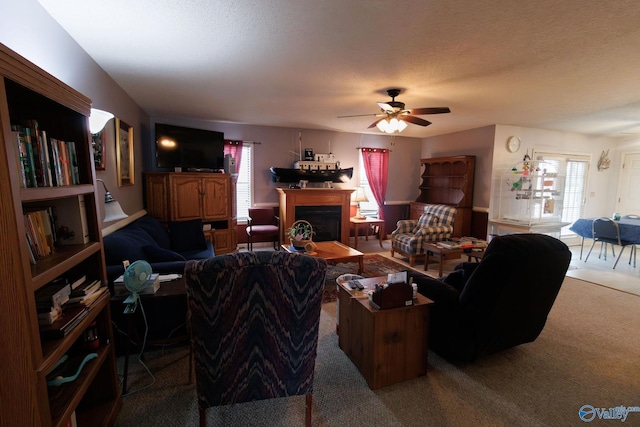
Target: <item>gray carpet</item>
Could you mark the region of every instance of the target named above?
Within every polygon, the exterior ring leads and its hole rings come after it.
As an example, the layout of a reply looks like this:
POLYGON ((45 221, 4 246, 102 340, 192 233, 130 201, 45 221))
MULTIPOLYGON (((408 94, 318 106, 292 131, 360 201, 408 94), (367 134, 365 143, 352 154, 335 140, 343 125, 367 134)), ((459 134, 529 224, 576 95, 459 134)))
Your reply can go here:
MULTIPOLYGON (((583 405, 605 408, 640 405, 640 298, 567 277, 541 336, 536 341, 486 358, 470 365, 451 365, 430 351, 427 376, 372 391, 346 355, 339 349, 335 329, 335 303, 323 304, 313 406, 313 426, 557 426, 584 425, 577 413, 583 405)), ((196 426, 198 421, 194 386, 187 384, 188 351, 184 347, 160 351, 146 352, 146 359, 156 381, 150 387, 126 397, 116 426, 196 426)), ((229 426, 299 426, 304 424, 304 397, 295 397, 208 409, 208 425, 229 426)), ((150 383, 151 379, 138 362, 134 362, 129 377, 129 390, 133 391, 150 383)), ((630 413, 625 425, 640 425, 640 413, 630 413)), ((596 420, 589 425, 611 425, 612 421, 596 420)))

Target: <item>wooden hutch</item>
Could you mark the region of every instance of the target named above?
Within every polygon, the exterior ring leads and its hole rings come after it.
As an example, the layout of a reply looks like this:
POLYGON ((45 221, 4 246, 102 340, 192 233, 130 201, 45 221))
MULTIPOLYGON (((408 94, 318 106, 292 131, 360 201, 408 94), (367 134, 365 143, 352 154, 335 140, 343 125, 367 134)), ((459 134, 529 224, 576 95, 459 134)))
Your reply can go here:
POLYGON ((453 156, 435 158, 421 159, 421 164, 424 169, 421 177, 420 194, 416 200, 410 204, 410 219, 418 219, 423 212, 426 204, 445 204, 457 207, 457 212, 454 224, 454 237, 471 236, 471 228, 473 201, 473 195, 475 164, 475 156, 453 156))

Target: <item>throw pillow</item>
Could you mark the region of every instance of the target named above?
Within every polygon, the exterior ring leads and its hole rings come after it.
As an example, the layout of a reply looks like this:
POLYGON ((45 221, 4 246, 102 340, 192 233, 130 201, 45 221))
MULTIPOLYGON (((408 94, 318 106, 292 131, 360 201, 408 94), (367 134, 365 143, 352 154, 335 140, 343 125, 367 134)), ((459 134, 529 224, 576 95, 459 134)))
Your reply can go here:
POLYGON ((412 231, 414 234, 422 228, 430 227, 433 226, 437 226, 439 223, 439 218, 433 214, 425 213, 420 216, 420 217, 416 225, 412 231))
POLYGON ((194 219, 194 220, 171 222, 169 224, 169 232, 171 243, 171 249, 176 252, 182 252, 194 250, 202 250, 207 249, 207 242, 202 229, 202 219, 194 219))
POLYGON ((144 253, 147 261, 151 263, 155 262, 178 261, 185 261, 184 257, 178 253, 155 245, 148 245, 141 247, 144 253))

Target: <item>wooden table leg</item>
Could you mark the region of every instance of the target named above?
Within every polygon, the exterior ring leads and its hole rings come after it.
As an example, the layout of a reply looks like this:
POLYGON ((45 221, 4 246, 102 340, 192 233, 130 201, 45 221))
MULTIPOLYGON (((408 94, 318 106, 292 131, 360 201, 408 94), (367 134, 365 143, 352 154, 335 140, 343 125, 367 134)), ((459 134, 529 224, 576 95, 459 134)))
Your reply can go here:
POLYGON ((357 249, 358 245, 359 223, 353 223, 354 225, 355 240, 354 245, 354 249, 357 249))
POLYGON ((364 270, 364 256, 365 255, 357 257, 359 258, 359 266, 358 275, 361 275, 364 270))

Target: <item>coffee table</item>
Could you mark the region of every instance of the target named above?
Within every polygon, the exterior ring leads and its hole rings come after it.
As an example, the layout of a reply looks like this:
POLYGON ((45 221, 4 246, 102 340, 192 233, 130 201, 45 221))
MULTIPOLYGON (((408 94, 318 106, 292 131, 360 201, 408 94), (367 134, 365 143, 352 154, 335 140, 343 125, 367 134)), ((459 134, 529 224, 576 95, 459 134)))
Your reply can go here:
POLYGON ((424 268, 425 271, 427 271, 430 257, 432 255, 439 260, 439 277, 442 277, 443 273, 443 265, 445 260, 458 259, 462 256, 463 252, 462 248, 449 249, 435 245, 437 244, 425 243, 423 246, 426 254, 424 268))
POLYGON ((358 274, 362 274, 364 267, 364 253, 363 253, 352 248, 337 241, 326 241, 322 242, 313 242, 316 246, 315 251, 310 253, 304 252, 299 252, 294 250, 288 245, 280 245, 284 250, 291 253, 304 253, 316 257, 325 259, 328 264, 335 265, 342 262, 357 262, 359 266, 358 269, 358 274))
POLYGON ((339 296, 338 315, 339 323, 339 346, 348 356, 364 377, 371 389, 375 389, 425 375, 427 370, 429 309, 433 301, 420 294, 416 295, 411 306, 380 310, 371 307, 366 291, 374 288, 376 283, 380 284, 385 283, 387 276, 359 280, 365 288, 365 291, 351 290, 347 282, 338 284, 339 296))

